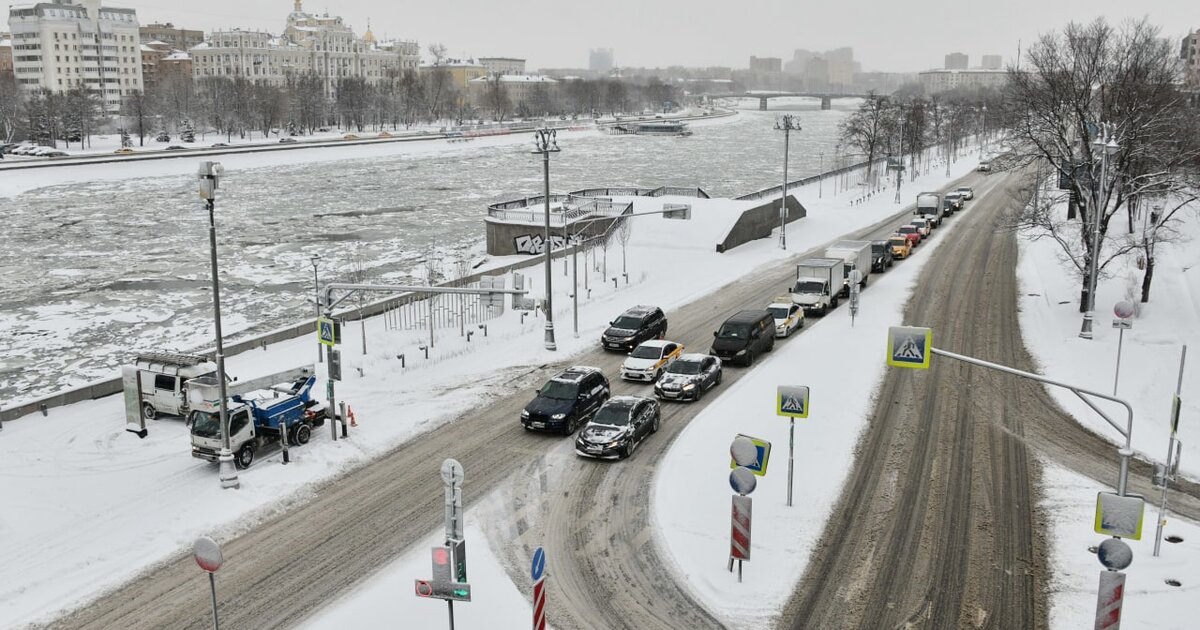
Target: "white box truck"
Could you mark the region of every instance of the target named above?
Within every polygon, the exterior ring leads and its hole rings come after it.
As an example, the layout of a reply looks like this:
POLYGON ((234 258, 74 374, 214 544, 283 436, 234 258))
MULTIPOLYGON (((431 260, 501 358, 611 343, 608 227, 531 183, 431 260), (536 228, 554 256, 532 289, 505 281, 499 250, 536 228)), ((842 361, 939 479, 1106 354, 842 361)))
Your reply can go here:
POLYGON ((838 294, 841 286, 844 262, 841 258, 814 258, 802 260, 797 264, 797 279, 794 285, 789 289, 792 302, 802 307, 806 314, 813 312, 824 315, 830 308, 835 308, 838 303, 838 294))
POLYGON ((942 199, 940 194, 936 192, 922 192, 917 195, 914 214, 925 218, 929 220, 932 227, 936 227, 940 223, 943 216, 942 207, 943 209, 942 199))
POLYGON ((143 436, 145 432, 144 421, 154 419, 161 414, 184 416, 188 414, 187 384, 192 379, 216 374, 217 365, 203 356, 168 352, 148 352, 137 355, 133 365, 122 366, 122 380, 128 430, 143 436))
POLYGON ((828 248, 825 253, 826 257, 840 259, 844 261, 841 294, 848 297, 851 271, 857 270, 860 274, 859 287, 865 287, 872 268, 872 258, 871 243, 867 241, 838 241, 828 248))

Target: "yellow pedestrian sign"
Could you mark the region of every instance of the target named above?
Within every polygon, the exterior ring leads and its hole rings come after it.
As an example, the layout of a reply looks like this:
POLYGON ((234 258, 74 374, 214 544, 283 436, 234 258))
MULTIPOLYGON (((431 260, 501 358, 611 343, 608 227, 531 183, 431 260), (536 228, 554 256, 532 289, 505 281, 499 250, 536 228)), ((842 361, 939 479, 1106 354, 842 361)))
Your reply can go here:
POLYGON ((776 406, 777 415, 786 417, 799 418, 807 418, 809 410, 809 388, 805 386, 778 386, 776 406))
POLYGON ((929 369, 932 345, 932 329, 921 327, 890 327, 888 334, 888 358, 887 362, 889 366, 922 369, 929 369))
POLYGON ((1141 540, 1144 512, 1144 498, 1136 495, 1127 495, 1123 496, 1108 492, 1099 492, 1097 496, 1094 531, 1099 534, 1115 536, 1136 540, 1141 540))
MULTIPOLYGON (((755 451, 753 458, 753 462, 744 464, 755 476, 765 476, 767 470, 771 448, 771 443, 767 441, 747 435, 739 434, 736 438, 744 438, 753 444, 755 451)), ((733 469, 739 466, 737 459, 731 458, 731 463, 730 468, 733 469)))
POLYGON ((318 334, 320 343, 330 347, 332 347, 337 343, 335 325, 333 319, 322 318, 318 318, 318 334))

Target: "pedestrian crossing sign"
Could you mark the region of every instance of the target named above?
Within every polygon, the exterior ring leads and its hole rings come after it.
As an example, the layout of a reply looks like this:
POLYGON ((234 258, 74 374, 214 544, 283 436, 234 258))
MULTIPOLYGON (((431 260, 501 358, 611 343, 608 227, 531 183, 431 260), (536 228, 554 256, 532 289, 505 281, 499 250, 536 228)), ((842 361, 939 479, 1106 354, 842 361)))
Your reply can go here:
POLYGON ((798 418, 807 418, 809 410, 809 388, 805 386, 777 386, 777 400, 776 409, 779 416, 798 418))
POLYGON ((338 342, 334 320, 325 318, 318 318, 318 332, 319 342, 327 346, 332 347, 338 342))
POLYGON ((932 345, 932 329, 921 327, 890 327, 888 334, 888 366, 921 369, 929 369, 932 345))

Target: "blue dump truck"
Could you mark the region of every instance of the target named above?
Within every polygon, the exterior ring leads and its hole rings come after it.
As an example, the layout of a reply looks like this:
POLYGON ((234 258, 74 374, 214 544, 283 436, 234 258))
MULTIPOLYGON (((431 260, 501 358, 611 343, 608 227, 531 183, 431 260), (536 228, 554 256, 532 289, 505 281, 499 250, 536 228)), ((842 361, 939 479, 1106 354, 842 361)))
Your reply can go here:
MULTIPOLYGON (((317 380, 310 367, 296 369, 294 380, 264 388, 234 393, 227 388, 230 432, 230 446, 238 468, 246 468, 254 461, 255 455, 265 447, 282 439, 287 439, 289 444, 300 446, 310 441, 313 428, 324 424, 326 413, 324 406, 311 398, 311 390, 317 380)), ((202 377, 190 381, 189 392, 192 456, 216 463, 222 447, 222 437, 219 406, 220 394, 216 378, 202 377)))

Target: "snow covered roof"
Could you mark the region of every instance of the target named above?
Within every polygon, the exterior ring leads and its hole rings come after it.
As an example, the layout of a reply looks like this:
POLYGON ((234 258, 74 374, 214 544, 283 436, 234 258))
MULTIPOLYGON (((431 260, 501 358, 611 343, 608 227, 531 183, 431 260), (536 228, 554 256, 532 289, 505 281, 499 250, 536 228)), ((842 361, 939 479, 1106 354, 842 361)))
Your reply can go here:
POLYGON ((152 41, 143 43, 144 46, 170 46, 167 43, 157 39, 152 41))
POLYGON ((13 45, 12 44, 11 40, 7 39, 0 39, 0 47, 10 47, 13 45))
POLYGON ((165 61, 179 61, 186 60, 190 59, 190 55, 186 51, 176 50, 164 58, 165 61))
POLYGON ((156 50, 147 44, 141 44, 139 49, 143 52, 157 52, 156 50))
POLYGON ((514 75, 507 74, 496 77, 482 77, 470 80, 473 82, 485 82, 495 78, 504 83, 557 83, 558 81, 552 78, 541 75, 514 75))
POLYGON ((203 49, 207 49, 211 47, 209 43, 207 42, 203 42, 199 44, 196 44, 198 45, 192 47, 191 50, 203 49))

